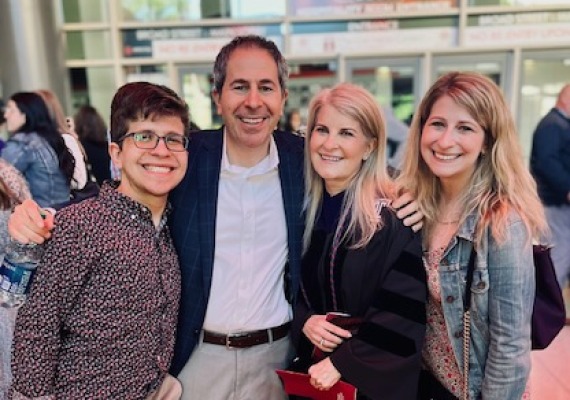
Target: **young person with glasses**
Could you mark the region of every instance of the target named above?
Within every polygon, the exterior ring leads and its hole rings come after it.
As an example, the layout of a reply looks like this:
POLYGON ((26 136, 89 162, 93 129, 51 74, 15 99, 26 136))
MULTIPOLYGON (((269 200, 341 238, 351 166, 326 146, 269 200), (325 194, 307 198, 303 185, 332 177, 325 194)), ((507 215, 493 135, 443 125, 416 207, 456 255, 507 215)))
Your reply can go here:
POLYGON ((139 81, 125 85, 118 90, 111 105, 111 123, 112 141, 108 148, 112 159, 122 172, 121 180, 104 183, 98 196, 67 207, 58 212, 52 239, 46 245, 28 300, 19 311, 13 346, 13 399, 143 399, 154 395, 165 380, 175 382, 167 373, 173 352, 180 291, 180 272, 178 260, 166 222, 170 209, 167 199, 169 192, 182 180, 187 168, 187 145, 188 107, 183 101, 169 88, 139 81))

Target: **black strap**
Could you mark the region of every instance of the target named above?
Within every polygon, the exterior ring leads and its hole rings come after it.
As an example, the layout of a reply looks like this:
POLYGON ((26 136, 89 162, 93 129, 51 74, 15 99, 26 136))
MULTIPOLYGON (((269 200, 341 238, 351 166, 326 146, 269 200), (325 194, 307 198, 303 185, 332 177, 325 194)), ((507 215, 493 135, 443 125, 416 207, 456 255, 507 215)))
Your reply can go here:
POLYGON ((464 298, 464 313, 470 309, 472 296, 470 295, 474 274, 475 266, 476 252, 474 246, 471 251, 467 271, 466 280, 466 284, 464 298))

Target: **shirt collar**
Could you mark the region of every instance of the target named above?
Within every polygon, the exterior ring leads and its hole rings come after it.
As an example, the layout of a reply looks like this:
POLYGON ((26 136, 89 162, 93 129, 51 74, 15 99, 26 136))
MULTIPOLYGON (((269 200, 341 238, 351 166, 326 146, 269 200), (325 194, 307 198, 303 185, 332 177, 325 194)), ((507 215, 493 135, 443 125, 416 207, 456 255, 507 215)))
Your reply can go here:
POLYGON ((224 128, 221 166, 221 172, 224 173, 236 174, 248 176, 261 175, 277 169, 279 162, 279 158, 276 144, 273 135, 270 135, 269 154, 258 163, 252 167, 243 167, 231 164, 227 154, 227 141, 226 139, 227 133, 224 128))
MULTIPOLYGON (((109 180, 103 183, 100 190, 100 195, 99 197, 101 201, 108 204, 120 213, 130 216, 131 219, 136 220, 147 221, 154 225, 152 221, 152 212, 145 206, 118 191, 118 187, 121 181, 109 180)), ((159 233, 166 225, 168 216, 171 214, 172 208, 170 203, 168 202, 161 216, 160 222, 156 229, 159 233)))

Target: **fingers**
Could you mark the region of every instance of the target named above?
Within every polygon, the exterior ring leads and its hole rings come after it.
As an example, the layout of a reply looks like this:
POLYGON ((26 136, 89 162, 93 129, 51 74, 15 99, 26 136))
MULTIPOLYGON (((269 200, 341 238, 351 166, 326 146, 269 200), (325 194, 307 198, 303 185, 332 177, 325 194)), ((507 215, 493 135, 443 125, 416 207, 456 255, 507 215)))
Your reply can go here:
POLYGON ((394 209, 399 209, 405 206, 411 202, 415 200, 409 192, 403 192, 401 195, 392 202, 392 207, 393 205, 394 209))
POLYGON ((50 230, 53 228, 53 215, 47 211, 43 210, 33 200, 27 200, 16 207, 9 220, 8 225, 8 230, 10 235, 13 239, 22 243, 28 243, 33 242, 38 244, 42 243, 51 236, 50 230), (45 219, 41 216, 45 214, 45 219))
POLYGON ((398 198, 393 202, 393 206, 396 211, 397 217, 401 219, 404 225, 411 227, 415 232, 419 231, 423 225, 423 219, 424 215, 419 209, 419 205, 412 197, 408 192, 404 193, 398 198))
POLYGON ((328 357, 323 360, 313 365, 309 368, 308 372, 310 376, 310 381, 311 385, 320 390, 329 390, 333 386, 340 380, 341 376, 328 357))
POLYGON ((341 328, 327 321, 325 315, 313 315, 304 323, 303 332, 305 335, 311 342, 314 346, 325 352, 331 352, 343 343, 344 339, 350 338, 352 335, 350 331, 341 328))
POLYGON ((403 220, 404 225, 411 227, 414 232, 418 232, 423 226, 423 218, 424 216, 422 212, 418 210, 413 214, 407 217, 403 220))

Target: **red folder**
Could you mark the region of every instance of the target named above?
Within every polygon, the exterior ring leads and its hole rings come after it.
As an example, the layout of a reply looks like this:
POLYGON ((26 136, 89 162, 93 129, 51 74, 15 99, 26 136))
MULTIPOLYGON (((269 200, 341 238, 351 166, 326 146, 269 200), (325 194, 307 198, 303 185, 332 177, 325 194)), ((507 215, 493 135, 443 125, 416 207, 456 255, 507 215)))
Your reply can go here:
POLYGON ((308 374, 284 370, 276 370, 283 384, 285 392, 290 395, 300 396, 315 400, 356 400, 357 393, 357 389, 350 384, 342 381, 339 381, 328 390, 320 390, 311 385, 310 381, 310 377, 308 374))

